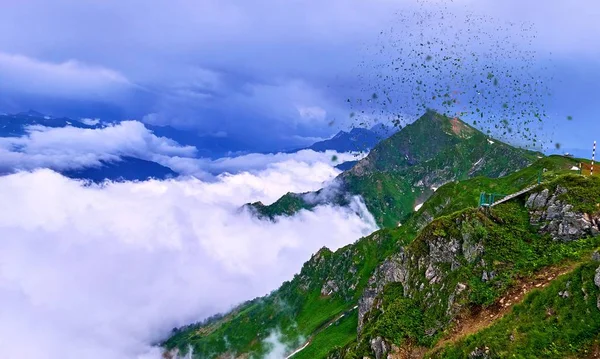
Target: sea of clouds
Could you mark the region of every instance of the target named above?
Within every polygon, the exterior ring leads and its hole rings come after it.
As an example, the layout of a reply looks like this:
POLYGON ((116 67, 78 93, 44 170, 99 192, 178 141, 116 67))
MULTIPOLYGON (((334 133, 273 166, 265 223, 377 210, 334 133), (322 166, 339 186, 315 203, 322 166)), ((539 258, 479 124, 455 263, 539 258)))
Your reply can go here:
POLYGON ((70 126, 55 128, 37 125, 27 126, 25 135, 17 137, 0 137, 0 174, 21 170, 31 171, 40 168, 49 168, 57 171, 74 170, 102 166, 104 161, 118 161, 124 157, 133 157, 158 163, 182 175, 191 176, 213 181, 215 174, 226 172, 233 173, 263 169, 274 163, 280 163, 288 160, 313 164, 319 162, 331 162, 332 166, 347 161, 355 160, 362 156, 357 153, 338 153, 334 151, 318 152, 305 150, 294 153, 284 153, 262 154, 254 153, 233 157, 226 157, 215 160, 197 157, 197 149, 193 146, 183 146, 169 138, 157 136, 142 123, 133 119, 115 124, 110 124, 103 128, 93 129, 78 128, 70 126))
MULTIPOLYGON (((312 254, 324 246, 335 249, 352 242, 376 229, 373 219, 359 199, 355 199, 352 208, 321 206, 312 212, 303 211, 292 217, 282 217, 273 222, 258 219, 240 208, 244 203, 256 201, 270 203, 289 191, 298 192, 316 190, 339 174, 331 161, 331 154, 318 154, 310 151, 297 154, 279 155, 249 155, 243 158, 214 161, 211 165, 237 168, 237 174, 223 174, 209 181, 188 177, 173 180, 92 184, 69 179, 49 169, 39 169, 0 177, 0 346, 4 358, 34 359, 160 358, 161 351, 153 345, 165 338, 172 328, 194 322, 216 313, 226 311, 242 301, 267 294, 292 277, 312 254)), ((169 144, 156 144, 151 138, 148 143, 165 151, 171 151, 169 144)))

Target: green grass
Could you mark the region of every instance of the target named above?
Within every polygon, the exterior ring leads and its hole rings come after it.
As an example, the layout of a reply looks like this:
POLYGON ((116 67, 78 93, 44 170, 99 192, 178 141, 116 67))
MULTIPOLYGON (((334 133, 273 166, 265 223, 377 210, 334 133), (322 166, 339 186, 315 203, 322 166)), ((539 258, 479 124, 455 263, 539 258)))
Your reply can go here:
POLYGON ((555 181, 549 183, 544 187, 552 189, 552 187, 560 186, 564 188, 569 188, 568 192, 560 196, 561 199, 573 205, 574 210, 580 212, 592 214, 596 214, 600 213, 600 176, 589 177, 585 177, 572 174, 572 175, 558 177, 555 181))
MULTIPOLYGON (((513 147, 499 141, 489 144, 487 136, 464 123, 455 121, 445 116, 429 111, 420 119, 389 138, 379 143, 359 164, 340 176, 343 191, 327 201, 336 204, 346 204, 348 194, 361 196, 380 227, 394 227, 406 221, 413 213, 416 205, 423 202, 435 192, 429 186, 483 176, 497 178, 526 167, 536 161, 538 154, 533 152, 513 147)), ((290 215, 301 209, 311 209, 316 205, 303 200, 302 195, 289 193, 268 207, 260 203, 251 204, 259 214, 272 219, 279 215, 290 215)), ((477 200, 479 193, 471 197, 477 200)), ((453 208, 459 208, 458 204, 453 208)))
POLYGON ((305 348, 304 350, 293 356, 293 359, 312 359, 325 358, 327 354, 332 348, 345 346, 356 338, 358 315, 357 311, 353 310, 350 314, 345 316, 315 336, 310 345, 305 348))
POLYGON ((581 357, 589 346, 600 334, 600 311, 595 304, 600 293, 600 289, 593 282, 594 274, 600 263, 594 262, 583 265, 570 274, 553 281, 549 287, 531 292, 522 303, 515 306, 509 314, 489 328, 447 347, 435 357, 440 358, 465 358, 476 348, 488 347, 492 357, 535 358, 552 358, 581 357), (567 298, 560 297, 558 293, 568 289, 570 296, 567 298))
POLYGON ((178 331, 163 344, 168 349, 178 347, 184 351, 191 345, 197 357, 214 357, 227 351, 234 353, 253 353, 257 358, 265 354, 264 339, 274 330, 281 330, 286 342, 293 346, 320 329, 334 317, 354 306, 362 294, 373 271, 389 256, 404 247, 418 257, 427 254, 426 241, 436 237, 459 238, 465 234, 483 240, 485 251, 480 258, 486 262, 485 270, 497 272, 494 281, 481 281, 481 268, 461 260, 460 269, 451 272, 443 284, 432 287, 436 297, 430 300, 417 292, 409 302, 389 287, 383 294, 389 310, 374 315, 366 327, 360 343, 356 343, 356 332, 349 334, 346 319, 334 330, 329 328, 318 334, 308 353, 318 351, 316 358, 334 348, 346 345, 352 346, 349 357, 369 355, 368 339, 376 335, 390 336, 394 343, 400 344, 408 340, 423 345, 431 345, 439 339, 438 334, 424 338, 423 331, 436 326, 439 320, 447 320, 444 306, 430 305, 435 300, 445 304, 458 282, 467 283, 470 289, 466 298, 461 299, 463 305, 484 306, 491 304, 521 277, 530 275, 539 269, 567 259, 576 259, 600 244, 600 238, 591 238, 570 242, 556 242, 537 233, 537 228, 531 226, 523 198, 495 207, 488 218, 475 208, 480 191, 513 191, 525 187, 536 180, 540 169, 546 168, 545 185, 553 190, 557 185, 574 189, 562 198, 580 209, 593 210, 599 197, 600 180, 562 174, 572 166, 572 160, 556 156, 541 159, 530 167, 499 179, 479 177, 441 187, 425 204, 422 210, 407 217, 402 227, 386 228, 334 252, 324 249, 319 252, 321 260, 315 257, 304 265, 301 272, 270 295, 248 302, 223 319, 204 327, 195 326, 178 331), (326 280, 335 280, 339 285, 340 291, 329 297, 321 297, 320 290, 326 280), (438 218, 422 230, 425 211, 438 218))
MULTIPOLYGON (((380 336, 397 345, 402 345, 407 342, 428 346, 435 344, 452 318, 446 311, 449 296, 459 282, 467 284, 464 297, 459 300, 465 308, 485 307, 494 304, 511 286, 541 269, 567 261, 578 260, 600 245, 600 237, 583 238, 568 242, 555 241, 548 235, 538 234, 538 228, 530 224, 529 213, 524 206, 524 198, 520 198, 495 207, 488 216, 477 210, 463 210, 437 219, 420 232, 415 241, 406 247, 406 258, 411 258, 407 264, 413 273, 408 280, 408 286, 404 292, 399 287, 388 285, 380 296, 383 301, 382 309, 373 311, 367 315, 367 322, 358 342, 349 346, 359 348, 344 358, 358 358, 372 354, 369 345, 371 339, 380 336), (449 266, 444 270, 446 274, 441 283, 431 284, 423 279, 424 268, 420 265, 420 259, 429 255, 427 243, 443 238, 464 238, 483 244, 484 251, 475 261, 467 262, 464 257, 456 256, 458 267, 451 272, 449 266), (485 281, 481 279, 483 270, 494 273, 494 279, 485 281), (432 329, 429 336, 425 334, 432 329)), ((572 180, 572 174, 556 178, 547 185, 555 189, 559 184, 568 188, 584 188, 588 192, 594 193, 600 186, 600 182, 592 179, 572 180)), ((582 200, 575 190, 574 195, 565 197, 566 202, 582 200)))
POLYGON ((543 181, 548 181, 560 174, 564 173, 577 163, 575 160, 560 156, 551 156, 538 160, 528 167, 513 173, 505 177, 498 178, 478 177, 458 182, 453 182, 443 186, 437 190, 435 194, 423 205, 419 212, 434 217, 446 215, 465 208, 474 207, 478 206, 479 197, 482 192, 488 193, 507 194, 514 193, 533 184, 537 183, 540 173, 543 173, 542 178, 543 181), (542 171, 546 168, 546 172, 542 171))

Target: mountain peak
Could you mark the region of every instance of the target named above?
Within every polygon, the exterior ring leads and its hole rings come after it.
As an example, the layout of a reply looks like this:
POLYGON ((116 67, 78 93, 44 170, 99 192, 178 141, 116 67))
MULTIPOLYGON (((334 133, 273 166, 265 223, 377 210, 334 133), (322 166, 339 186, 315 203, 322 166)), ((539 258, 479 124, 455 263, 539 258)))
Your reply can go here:
MULTIPOLYGON (((429 110, 418 119, 390 137, 382 141, 363 159, 356 164, 348 173, 344 173, 343 176, 368 176, 375 172, 398 172, 417 165, 422 166, 432 166, 437 163, 436 171, 445 168, 460 168, 465 171, 460 177, 465 178, 478 174, 497 176, 505 174, 506 168, 492 168, 491 164, 497 162, 498 156, 507 157, 514 161, 515 168, 520 168, 528 164, 533 157, 533 153, 512 147, 499 141, 489 141, 489 137, 458 118, 454 118, 429 110)), ((431 173, 430 178, 437 176, 431 173)))
POLYGON ((41 113, 37 111, 33 110, 27 110, 29 111, 18 113, 17 115, 23 116, 38 117, 44 117, 44 114, 41 113))
POLYGON ((469 125, 457 117, 450 117, 439 113, 434 110, 429 109, 429 110, 412 124, 414 127, 425 127, 422 129, 428 129, 432 131, 436 131, 443 130, 446 134, 463 138, 468 138, 479 132, 479 131, 469 125))

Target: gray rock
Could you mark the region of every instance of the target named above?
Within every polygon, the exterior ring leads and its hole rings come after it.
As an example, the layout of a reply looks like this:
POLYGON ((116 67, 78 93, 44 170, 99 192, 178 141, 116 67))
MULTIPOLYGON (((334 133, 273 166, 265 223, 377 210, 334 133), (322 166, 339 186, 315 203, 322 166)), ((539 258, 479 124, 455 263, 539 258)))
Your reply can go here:
POLYGON ((565 299, 570 297, 570 293, 566 290, 564 291, 562 291, 558 293, 559 296, 565 299))
POLYGON ((323 286, 321 290, 321 295, 324 296, 329 296, 333 294, 338 292, 339 288, 338 284, 333 280, 327 280, 325 284, 323 286))
POLYGON ((544 189, 543 191, 539 193, 535 193, 530 196, 526 203, 526 207, 534 210, 543 208, 546 206, 548 199, 549 195, 549 191, 548 189, 544 189))
POLYGON ((463 243, 462 248, 463 254, 465 258, 469 263, 473 263, 477 258, 481 256, 484 252, 483 243, 470 243, 470 238, 466 238, 465 239, 463 235, 463 243))
POLYGON ((491 358, 489 348, 487 347, 483 347, 485 348, 477 348, 470 353, 468 357, 470 359, 487 359, 491 358))
POLYGON ((455 305, 455 301, 456 299, 467 287, 466 285, 462 283, 458 283, 455 288, 455 289, 451 294, 448 299, 448 302, 446 314, 449 316, 451 316, 458 312, 460 309, 459 305, 455 305))
POLYGON ((598 251, 594 251, 592 255, 592 260, 595 261, 600 262, 600 252, 598 251))
POLYGON ((430 281, 430 283, 435 282, 434 280, 436 276, 436 271, 432 264, 430 263, 426 270, 425 275, 426 279, 430 281))
POLYGON ((390 349, 390 347, 381 337, 377 337, 377 338, 371 340, 371 348, 375 354, 375 358, 378 359, 385 359, 386 356, 390 349))
POLYGON ((599 218, 583 213, 575 212, 572 205, 564 203, 558 199, 559 195, 566 193, 566 189, 558 186, 551 198, 547 199, 549 194, 546 189, 540 194, 529 196, 528 205, 530 209, 531 223, 536 224, 542 222, 541 232, 550 234, 555 240, 566 241, 576 240, 591 235, 595 235, 600 233, 600 229, 597 224, 599 218), (543 201, 546 205, 541 205, 543 201))
POLYGON ((375 305, 375 299, 379 293, 381 293, 386 285, 390 283, 401 283, 406 288, 409 273, 407 264, 408 260, 405 256, 404 252, 401 249, 401 252, 393 255, 384 261, 369 280, 367 289, 363 293, 359 301, 358 316, 359 314, 358 327, 358 333, 360 333, 364 325, 365 316, 375 305))
POLYGON ((594 283, 599 289, 600 287, 600 265, 596 270, 594 279, 594 283))

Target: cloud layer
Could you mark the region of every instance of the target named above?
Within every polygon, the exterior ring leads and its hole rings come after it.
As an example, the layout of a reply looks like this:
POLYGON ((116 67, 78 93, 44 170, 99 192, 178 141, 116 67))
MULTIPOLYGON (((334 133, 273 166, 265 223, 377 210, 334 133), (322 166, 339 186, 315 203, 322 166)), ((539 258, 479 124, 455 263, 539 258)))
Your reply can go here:
POLYGON ((323 245, 334 249, 351 242, 375 229, 374 222, 360 202, 355 200, 355 211, 330 207, 320 207, 314 212, 302 212, 293 217, 279 219, 275 222, 261 221, 238 209, 244 202, 260 200, 268 204, 287 191, 315 190, 338 173, 327 163, 308 163, 286 160, 254 174, 221 175, 217 182, 207 183, 196 179, 107 184, 103 186, 85 186, 49 170, 18 173, 0 178, 0 276, 0 345, 6 358, 42 359, 69 358, 158 358, 161 353, 150 345, 163 338, 173 327, 196 321, 250 298, 268 293, 299 270, 303 262, 323 245))
MULTIPOLYGON (((600 56, 598 46, 592 46, 600 34, 597 18, 600 13, 600 3, 588 0, 562 1, 503 1, 377 0, 366 2, 358 0, 301 0, 283 4, 273 0, 217 0, 133 1, 55 0, 4 1, 0 16, 0 111, 15 112, 33 108, 59 115, 145 119, 153 123, 167 123, 199 129, 206 133, 227 132, 232 138, 247 139, 252 151, 282 149, 296 135, 304 137, 326 137, 350 125, 345 99, 365 95, 361 76, 376 75, 359 68, 360 63, 382 60, 377 39, 380 33, 394 27, 400 40, 405 34, 419 34, 422 30, 416 20, 399 23, 395 14, 407 14, 433 7, 450 15, 472 12, 484 16, 490 29, 509 22, 514 25, 515 34, 507 46, 536 51, 557 61, 556 79, 551 85, 556 97, 548 106, 562 121, 567 113, 595 125, 586 115, 593 111, 594 94, 598 92, 597 66, 600 56), (535 26, 536 40, 525 44, 517 35, 522 24, 535 26), (23 26, 23 19, 36 26, 23 26)), ((569 131, 589 140, 589 132, 582 126, 569 131)), ((470 43, 472 39, 458 38, 458 44, 470 43)), ((467 27, 475 25, 458 22, 454 26, 467 27)), ((445 31, 439 30, 440 39, 445 31)))
MULTIPOLYGON (((191 175, 206 179, 210 178, 215 174, 226 172, 232 173, 263 170, 273 163, 278 163, 286 160, 299 161, 307 163, 330 162, 334 165, 358 158, 353 154, 330 151, 322 153, 306 150, 298 153, 258 154, 251 154, 235 157, 227 157, 214 160, 196 157, 197 149, 192 146, 183 146, 168 138, 157 136, 138 121, 124 121, 120 123, 97 129, 90 129, 71 127, 54 128, 39 126, 28 126, 26 135, 21 137, 0 137, 0 173, 12 172, 14 170, 31 170, 39 168, 49 168, 60 171, 102 166, 102 161, 117 161, 124 157, 133 157, 158 163, 183 175, 191 175), (335 163, 331 161, 334 155, 337 159, 335 163)), ((98 120, 85 119, 88 123, 98 120)))

